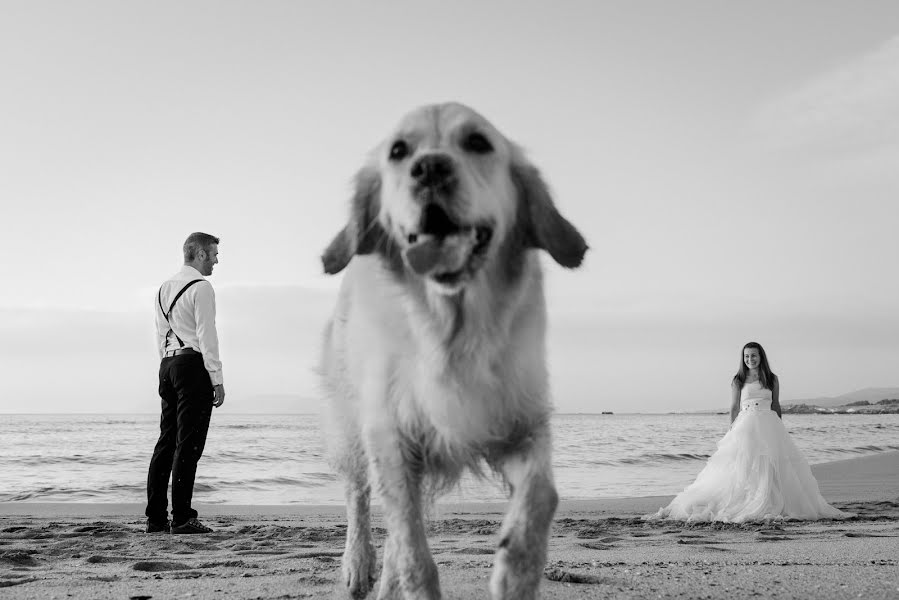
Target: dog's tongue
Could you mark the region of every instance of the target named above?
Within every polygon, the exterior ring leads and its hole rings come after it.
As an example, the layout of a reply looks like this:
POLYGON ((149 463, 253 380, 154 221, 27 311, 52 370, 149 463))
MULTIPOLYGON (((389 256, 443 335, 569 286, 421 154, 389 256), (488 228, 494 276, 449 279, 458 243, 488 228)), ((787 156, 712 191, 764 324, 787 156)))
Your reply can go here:
POLYGON ((426 275, 434 271, 447 272, 459 271, 464 267, 474 243, 474 236, 468 233, 460 233, 442 237, 436 236, 427 236, 421 241, 406 249, 405 254, 409 266, 419 275, 426 275))

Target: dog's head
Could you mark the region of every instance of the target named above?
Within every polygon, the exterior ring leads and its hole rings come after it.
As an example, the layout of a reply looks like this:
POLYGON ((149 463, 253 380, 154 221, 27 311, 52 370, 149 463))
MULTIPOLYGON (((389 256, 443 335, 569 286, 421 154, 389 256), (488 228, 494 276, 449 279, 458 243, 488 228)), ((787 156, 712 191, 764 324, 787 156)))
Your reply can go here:
POLYGON ((421 107, 405 116, 391 135, 375 149, 369 163, 359 172, 348 224, 331 242, 322 258, 326 273, 336 273, 344 268, 355 254, 382 253, 390 259, 394 267, 421 277, 438 292, 452 295, 465 287, 504 244, 517 243, 524 247, 543 248, 560 264, 571 269, 580 265, 587 247, 583 237, 556 209, 547 188, 536 169, 524 159, 522 151, 504 137, 485 118, 466 106, 451 103, 421 107))

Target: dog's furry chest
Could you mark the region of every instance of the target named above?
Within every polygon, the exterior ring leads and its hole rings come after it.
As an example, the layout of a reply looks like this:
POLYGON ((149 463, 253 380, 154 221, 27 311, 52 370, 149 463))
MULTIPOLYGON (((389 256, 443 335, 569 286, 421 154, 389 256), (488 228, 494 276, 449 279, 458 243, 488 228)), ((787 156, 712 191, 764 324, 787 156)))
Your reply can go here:
POLYGON ((402 354, 393 366, 389 393, 396 403, 398 422, 404 436, 411 439, 427 439, 431 446, 451 454, 459 452, 486 455, 496 446, 510 443, 534 423, 542 421, 547 410, 539 368, 523 376, 520 367, 522 359, 517 350, 505 343, 498 343, 486 336, 465 351, 425 339, 410 348, 415 351, 402 354))
POLYGON ((349 397, 359 399, 363 422, 387 424, 411 445, 425 446, 442 461, 471 464, 474 459, 490 454, 492 448, 512 443, 547 420, 549 409, 544 348, 545 314, 539 289, 521 297, 528 299, 502 311, 489 311, 486 303, 454 307, 467 310, 460 321, 454 321, 453 304, 431 306, 379 269, 376 261, 360 261, 354 267, 342 293, 331 336, 335 353, 326 350, 326 364, 336 365, 330 372, 336 390, 344 372, 353 389, 349 397))

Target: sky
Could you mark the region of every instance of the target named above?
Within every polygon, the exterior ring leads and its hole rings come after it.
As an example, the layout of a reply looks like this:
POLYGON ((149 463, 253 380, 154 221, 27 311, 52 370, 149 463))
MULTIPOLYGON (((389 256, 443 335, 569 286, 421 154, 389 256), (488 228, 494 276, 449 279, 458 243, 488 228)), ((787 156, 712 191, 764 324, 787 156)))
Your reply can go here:
POLYGON ((452 100, 468 103, 524 148, 549 182, 560 211, 582 231, 592 248, 582 269, 567 271, 545 259, 549 320, 548 347, 553 401, 559 412, 660 412, 728 408, 729 388, 744 342, 760 341, 781 381, 781 402, 899 385, 899 275, 899 6, 890 1, 850 2, 425 2, 118 2, 33 0, 0 5, 0 412, 158 412, 153 302, 158 285, 181 266, 181 244, 192 230, 220 236, 220 263, 213 274, 228 411, 317 411, 323 403, 314 374, 322 331, 336 296, 340 278, 323 276, 318 256, 345 219, 352 175, 404 113, 422 104, 452 100))

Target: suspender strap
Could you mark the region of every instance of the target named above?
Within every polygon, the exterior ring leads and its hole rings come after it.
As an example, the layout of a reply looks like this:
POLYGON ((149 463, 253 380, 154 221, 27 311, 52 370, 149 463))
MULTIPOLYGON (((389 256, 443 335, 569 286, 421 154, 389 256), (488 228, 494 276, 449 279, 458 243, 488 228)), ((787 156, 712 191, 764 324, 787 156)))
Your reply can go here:
POLYGON ((169 325, 169 329, 166 333, 165 340, 165 344, 167 344, 169 334, 174 334, 179 343, 179 347, 183 348, 184 344, 180 337, 173 330, 170 320, 171 313, 175 305, 182 295, 193 285, 204 280, 202 279, 195 279, 186 284, 177 294, 171 303, 167 313, 164 309, 161 300, 161 295, 162 287, 160 287, 158 294, 158 301, 159 307, 164 317, 169 325))

